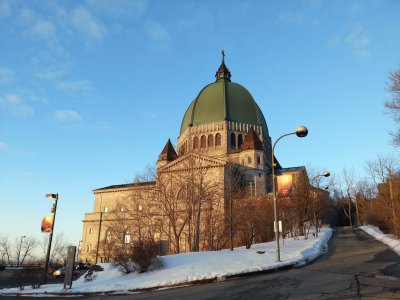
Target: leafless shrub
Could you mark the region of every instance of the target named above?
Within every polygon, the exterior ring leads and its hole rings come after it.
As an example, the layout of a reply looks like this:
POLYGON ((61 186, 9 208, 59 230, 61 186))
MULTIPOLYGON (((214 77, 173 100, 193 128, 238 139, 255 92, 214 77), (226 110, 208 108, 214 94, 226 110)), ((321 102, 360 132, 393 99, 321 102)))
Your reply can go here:
POLYGON ((31 285, 33 289, 39 288, 42 282, 43 278, 43 274, 44 270, 40 269, 22 269, 14 273, 12 277, 15 282, 20 289, 21 290, 23 290, 27 285, 31 285))
POLYGON ((119 268, 122 273, 127 274, 134 272, 143 273, 152 270, 158 269, 163 267, 163 263, 161 259, 157 257, 159 244, 151 239, 146 239, 135 242, 131 245, 126 246, 118 252, 115 256, 113 265, 119 268))

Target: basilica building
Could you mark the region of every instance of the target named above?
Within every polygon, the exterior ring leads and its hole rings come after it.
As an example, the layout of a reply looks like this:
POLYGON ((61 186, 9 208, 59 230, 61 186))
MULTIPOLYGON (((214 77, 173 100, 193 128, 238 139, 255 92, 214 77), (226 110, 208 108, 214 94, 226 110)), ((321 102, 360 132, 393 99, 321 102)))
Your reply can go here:
MULTIPOLYGON (((189 105, 182 119, 176 150, 169 139, 159 155, 153 177, 128 184, 114 185, 93 190, 95 200, 93 211, 85 214, 83 221, 82 243, 79 250, 80 261, 99 262, 109 260, 107 244, 116 243, 127 245, 144 236, 153 238, 160 243, 160 254, 166 254, 206 250, 218 250, 227 246, 228 220, 232 214, 232 200, 239 187, 246 187, 247 194, 255 198, 267 195, 271 190, 271 141, 265 117, 251 94, 245 87, 231 80, 231 73, 225 64, 223 53, 221 64, 215 74, 215 80, 203 88, 189 105)), ((289 172, 304 172, 304 168, 292 168, 289 172)), ((277 162, 277 168, 283 170, 277 162)))

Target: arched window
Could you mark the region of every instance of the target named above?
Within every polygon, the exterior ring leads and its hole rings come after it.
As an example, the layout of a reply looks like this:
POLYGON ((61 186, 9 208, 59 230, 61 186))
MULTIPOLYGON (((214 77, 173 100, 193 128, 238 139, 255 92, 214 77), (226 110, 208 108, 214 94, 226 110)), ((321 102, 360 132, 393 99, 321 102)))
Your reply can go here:
POLYGON ((242 134, 239 134, 238 137, 238 148, 241 149, 241 145, 243 144, 243 138, 242 134))
POLYGON ((131 240, 131 237, 129 231, 126 231, 124 235, 123 241, 125 244, 129 244, 131 240))
POLYGON ((235 133, 231 133, 230 138, 230 145, 233 147, 231 148, 235 148, 236 144, 236 138, 235 133))
POLYGON ((194 150, 195 149, 199 147, 199 143, 197 135, 195 138, 194 136, 193 145, 194 150))
POLYGON ((214 145, 214 138, 212 134, 211 134, 209 135, 208 136, 208 147, 213 147, 214 145))
POLYGON ((221 134, 219 133, 218 132, 215 136, 215 146, 221 146, 221 134))
POLYGON ((202 135, 200 141, 200 148, 206 148, 206 136, 204 135, 202 135))

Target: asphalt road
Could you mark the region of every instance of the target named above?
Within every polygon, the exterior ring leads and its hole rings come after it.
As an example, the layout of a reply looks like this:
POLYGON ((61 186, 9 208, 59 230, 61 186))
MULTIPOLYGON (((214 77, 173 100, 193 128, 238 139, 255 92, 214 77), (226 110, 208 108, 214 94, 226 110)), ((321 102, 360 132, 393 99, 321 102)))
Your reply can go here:
MULTIPOLYGON (((83 297, 87 299, 113 299, 117 300, 134 299, 275 299, 392 299, 400 299, 400 257, 386 246, 372 238, 361 230, 338 229, 329 243, 329 252, 318 259, 313 263, 301 268, 278 272, 232 279, 222 282, 148 292, 129 295, 97 296, 83 297)), ((52 297, 46 297, 42 299, 52 299, 52 297)), ((68 297, 69 300, 76 297, 68 297)))

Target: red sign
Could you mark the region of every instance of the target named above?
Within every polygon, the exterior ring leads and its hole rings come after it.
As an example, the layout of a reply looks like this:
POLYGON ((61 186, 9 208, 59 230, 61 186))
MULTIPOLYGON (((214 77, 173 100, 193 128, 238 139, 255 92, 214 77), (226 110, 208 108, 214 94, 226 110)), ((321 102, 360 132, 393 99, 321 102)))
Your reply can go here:
POLYGON ((51 232, 54 218, 54 215, 52 214, 44 217, 43 218, 41 224, 41 231, 45 233, 47 233, 51 232))
POLYGON ((288 197, 290 194, 292 190, 292 174, 285 174, 283 175, 277 176, 278 190, 278 196, 281 197, 288 197))

